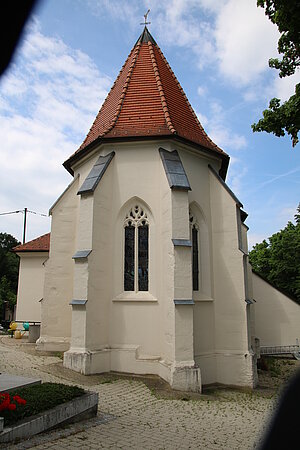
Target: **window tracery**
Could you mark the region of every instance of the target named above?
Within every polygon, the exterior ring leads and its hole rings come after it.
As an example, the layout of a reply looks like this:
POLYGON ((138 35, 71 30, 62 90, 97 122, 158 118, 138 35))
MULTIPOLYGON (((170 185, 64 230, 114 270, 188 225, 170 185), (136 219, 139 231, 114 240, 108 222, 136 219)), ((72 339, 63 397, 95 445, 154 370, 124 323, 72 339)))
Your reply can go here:
POLYGON ((147 214, 144 208, 137 204, 130 209, 125 218, 124 223, 124 291, 148 291, 149 277, 149 222, 147 214))

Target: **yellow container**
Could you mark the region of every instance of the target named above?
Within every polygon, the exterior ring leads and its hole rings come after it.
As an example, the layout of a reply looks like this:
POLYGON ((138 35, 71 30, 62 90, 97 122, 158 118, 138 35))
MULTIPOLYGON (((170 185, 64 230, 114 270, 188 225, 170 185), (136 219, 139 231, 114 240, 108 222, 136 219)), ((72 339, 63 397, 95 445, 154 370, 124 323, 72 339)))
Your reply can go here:
POLYGON ((21 339, 23 335, 22 334, 20 330, 16 330, 14 333, 14 338, 17 339, 21 339))
POLYGON ((14 331, 16 330, 18 325, 17 324, 16 322, 11 322, 9 326, 10 329, 14 331))

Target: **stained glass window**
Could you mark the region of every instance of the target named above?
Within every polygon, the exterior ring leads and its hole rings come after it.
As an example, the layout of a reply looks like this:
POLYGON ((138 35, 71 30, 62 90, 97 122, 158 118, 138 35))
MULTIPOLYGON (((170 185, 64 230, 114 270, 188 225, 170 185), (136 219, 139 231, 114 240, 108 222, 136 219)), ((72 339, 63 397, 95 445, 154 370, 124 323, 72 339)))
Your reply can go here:
POLYGON ((199 289, 199 269, 198 248, 198 231, 195 225, 193 225, 192 230, 192 271, 193 291, 198 291, 199 289))
POLYGON ((138 228, 138 291, 148 291, 148 225, 143 225, 138 228))
POLYGON ((143 208, 137 205, 131 209, 126 216, 124 224, 124 276, 124 291, 148 291, 149 279, 149 227, 147 215, 143 208))
POLYGON ((125 227, 125 253, 124 258, 125 256, 124 267, 125 265, 124 272, 124 291, 134 291, 134 264, 135 242, 135 227, 130 225, 129 225, 125 227))

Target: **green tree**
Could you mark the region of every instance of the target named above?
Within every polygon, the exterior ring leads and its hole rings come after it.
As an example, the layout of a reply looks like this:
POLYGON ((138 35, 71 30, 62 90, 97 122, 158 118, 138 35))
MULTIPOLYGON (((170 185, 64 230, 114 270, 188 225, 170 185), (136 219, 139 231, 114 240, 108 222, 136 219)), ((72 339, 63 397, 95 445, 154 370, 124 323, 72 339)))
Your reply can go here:
POLYGON ((256 244, 253 249, 250 253, 249 256, 250 262, 254 270, 262 276, 262 277, 267 279, 271 269, 270 262, 270 247, 269 243, 265 240, 262 241, 264 242, 256 244))
MULTIPOLYGON (((278 69, 280 78, 293 75, 300 66, 300 4, 299 0, 258 0, 256 5, 265 8, 265 13, 274 24, 276 24, 281 35, 278 42, 278 52, 283 55, 282 59, 272 58, 269 61, 269 67, 278 69)), ((286 133, 291 136, 293 148, 298 142, 298 133, 300 129, 300 84, 295 85, 295 94, 290 97, 290 99, 281 104, 280 98, 273 98, 269 104, 269 109, 263 110, 263 118, 251 126, 254 132, 265 131, 269 133, 273 133, 278 137, 282 136, 286 133)))
POLYGON ((300 225, 300 205, 299 203, 297 210, 297 212, 294 217, 297 225, 300 225))
POLYGON ((11 235, 6 233, 0 233, 0 319, 3 312, 3 306, 4 302, 8 302, 11 310, 16 303, 16 298, 18 283, 19 259, 16 254, 11 251, 16 246, 21 243, 11 235))
POLYGON ((16 294, 13 290, 11 284, 8 280, 6 276, 3 276, 0 281, 0 304, 4 305, 3 304, 4 302, 8 302, 9 308, 13 310, 14 306, 16 303, 16 298, 17 298, 16 294))
POLYGON ((253 270, 275 286, 292 296, 300 303, 300 203, 295 216, 296 225, 289 221, 284 229, 274 234, 269 239, 269 243, 265 240, 261 243, 255 245, 249 256, 253 270))

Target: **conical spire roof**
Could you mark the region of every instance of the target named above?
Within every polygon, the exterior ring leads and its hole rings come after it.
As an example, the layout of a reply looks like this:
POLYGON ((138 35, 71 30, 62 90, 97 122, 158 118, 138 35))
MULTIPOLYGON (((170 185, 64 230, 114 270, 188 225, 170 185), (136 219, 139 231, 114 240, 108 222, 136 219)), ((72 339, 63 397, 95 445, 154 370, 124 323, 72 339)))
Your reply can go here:
POLYGON ((225 164, 225 173, 229 158, 227 154, 215 144, 211 140, 205 132, 191 106, 181 86, 153 37, 146 26, 129 55, 95 119, 85 139, 79 149, 63 165, 71 172, 71 164, 100 142, 115 139, 151 138, 172 137, 195 144, 203 149, 210 151, 220 156, 225 164))

